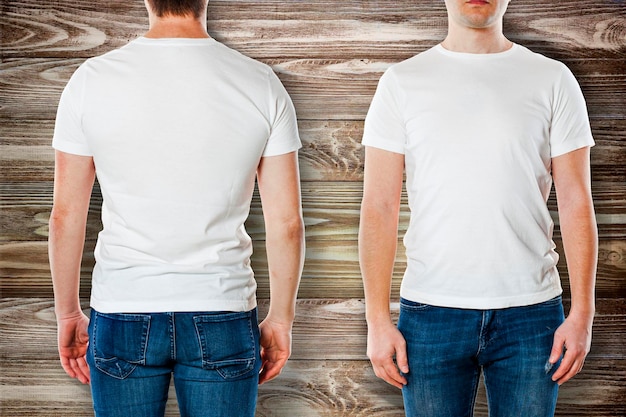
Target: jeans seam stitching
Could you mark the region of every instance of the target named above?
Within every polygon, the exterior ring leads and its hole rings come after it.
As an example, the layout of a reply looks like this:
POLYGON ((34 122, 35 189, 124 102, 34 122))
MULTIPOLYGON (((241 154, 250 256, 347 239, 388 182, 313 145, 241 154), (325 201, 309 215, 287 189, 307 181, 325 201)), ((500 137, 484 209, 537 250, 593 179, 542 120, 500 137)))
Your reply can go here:
POLYGON ((176 320, 175 313, 173 313, 169 316, 169 320, 170 342, 170 358, 175 361, 177 357, 176 344, 176 320))
POLYGON ((151 320, 151 316, 146 316, 146 319, 144 319, 144 330, 145 332, 143 336, 142 334, 143 350, 142 357, 140 363, 143 365, 147 364, 146 363, 148 344, 150 336, 151 320))

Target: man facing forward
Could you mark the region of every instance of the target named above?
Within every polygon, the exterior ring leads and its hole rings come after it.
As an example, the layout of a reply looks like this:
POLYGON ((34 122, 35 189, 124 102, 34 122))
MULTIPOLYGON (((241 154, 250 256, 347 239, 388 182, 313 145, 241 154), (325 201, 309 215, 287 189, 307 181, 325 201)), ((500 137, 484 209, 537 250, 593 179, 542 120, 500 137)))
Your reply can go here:
POLYGON ((446 0, 449 26, 447 36, 441 44, 392 67, 382 76, 366 119, 363 143, 366 147, 364 191, 359 240, 361 267, 364 281, 368 330, 368 353, 377 376, 402 389, 407 416, 459 417, 472 415, 479 378, 483 372, 491 416, 553 416, 559 386, 580 372, 591 342, 597 245, 597 234, 590 188, 589 149, 593 144, 585 103, 576 80, 565 66, 509 41, 502 32, 502 22, 509 0, 446 0), (404 168, 411 215, 405 238, 407 265, 401 288, 400 316, 397 328, 391 322, 389 305, 390 285, 396 250, 398 218, 404 168), (568 317, 564 319, 555 248, 552 238, 553 223, 546 205, 553 181, 556 189, 561 230, 569 272, 572 302, 568 317))

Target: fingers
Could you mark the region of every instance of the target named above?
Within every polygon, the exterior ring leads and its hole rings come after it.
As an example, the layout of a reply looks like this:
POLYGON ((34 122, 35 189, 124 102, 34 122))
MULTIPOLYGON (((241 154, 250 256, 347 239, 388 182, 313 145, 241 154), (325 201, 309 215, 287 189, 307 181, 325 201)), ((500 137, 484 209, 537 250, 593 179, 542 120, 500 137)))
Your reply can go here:
POLYGON ((406 344, 403 342, 392 347, 391 350, 384 350, 370 354, 370 359, 372 363, 374 372, 377 376, 392 385, 400 389, 407 384, 407 381, 403 374, 409 373, 408 361, 406 351, 406 344))
POLYGON ((76 371, 76 377, 81 383, 86 384, 90 384, 90 374, 89 367, 84 356, 75 360, 75 364, 74 364, 76 371))
POLYGON ((78 379, 81 383, 88 384, 90 381, 90 377, 89 368, 86 359, 86 353, 89 342, 88 330, 89 320, 82 312, 79 314, 58 319, 58 348, 61 364, 64 370, 70 377, 78 379))
POLYGON ((277 377, 281 372, 287 361, 287 359, 282 360, 274 361, 265 360, 263 361, 262 368, 259 375, 259 384, 262 384, 271 380, 277 377))
POLYGON ((368 347, 367 354, 372 364, 374 372, 377 376, 391 385, 401 389, 408 382, 403 374, 409 373, 409 369, 405 339, 395 326, 390 321, 380 325, 370 326, 368 330, 368 347))
POLYGON ((409 372, 408 358, 406 348, 407 347, 403 344, 397 349, 396 350, 396 362, 397 366, 401 372, 405 374, 409 372))
POLYGON ((555 333, 552 349, 550 355, 549 360, 548 360, 550 364, 556 364, 563 355, 564 347, 565 340, 555 333))
POLYGON ((561 359, 559 366, 552 376, 552 380, 560 385, 562 385, 578 374, 582 369, 589 350, 585 347, 589 344, 584 340, 580 340, 575 337, 575 333, 568 334, 566 331, 562 333, 557 331, 554 337, 554 342, 552 346, 552 351, 548 360, 551 364, 555 364, 561 359))
POLYGON ((580 372, 583 368, 586 352, 574 349, 566 349, 560 364, 551 379, 561 385, 568 381, 580 372))
POLYGON ((262 361, 261 370, 259 374, 259 384, 262 384, 276 378, 281 372, 287 362, 290 355, 290 344, 282 348, 275 346, 261 347, 261 359, 262 361))
POLYGON ((260 325, 260 338, 262 366, 259 375, 259 384, 262 384, 275 378, 279 375, 290 357, 291 351, 291 323, 286 325, 281 323, 271 321, 266 319, 260 325))
POLYGON ((61 356, 61 364, 64 370, 70 377, 78 379, 81 383, 85 384, 89 384, 90 380, 90 374, 88 365, 86 361, 85 357, 71 358, 61 356))
POLYGON ((379 360, 371 359, 373 367, 374 372, 376 376, 382 379, 391 385, 397 388, 402 389, 403 386, 407 384, 407 380, 400 372, 396 363, 389 357, 383 360, 379 360))

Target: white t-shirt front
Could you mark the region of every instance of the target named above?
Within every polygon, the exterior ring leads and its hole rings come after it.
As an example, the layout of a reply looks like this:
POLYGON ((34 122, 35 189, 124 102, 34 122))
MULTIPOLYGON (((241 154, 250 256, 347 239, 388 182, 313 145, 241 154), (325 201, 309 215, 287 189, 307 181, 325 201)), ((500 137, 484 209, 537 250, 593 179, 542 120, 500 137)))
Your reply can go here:
POLYGON ((552 184, 551 158, 593 144, 585 102, 577 82, 565 65, 515 45, 505 52, 493 54, 469 54, 452 52, 437 46, 389 68, 381 79, 366 119, 363 144, 405 155, 406 185, 411 213, 409 227, 405 235, 407 266, 401 288, 401 296, 409 300, 446 307, 488 309, 535 304, 552 298, 562 293, 557 267, 558 256, 552 239, 553 221, 546 205, 552 184))
POLYGON ((296 151, 301 146, 294 109, 290 97, 270 67, 244 56, 211 39, 156 39, 140 38, 119 49, 86 61, 74 74, 63 92, 58 110, 53 142, 54 149, 69 153, 93 157, 103 197, 102 216, 103 227, 96 244, 91 306, 100 312, 245 311, 254 308, 256 284, 250 264, 251 240, 243 227, 249 213, 257 168, 261 158, 296 151))

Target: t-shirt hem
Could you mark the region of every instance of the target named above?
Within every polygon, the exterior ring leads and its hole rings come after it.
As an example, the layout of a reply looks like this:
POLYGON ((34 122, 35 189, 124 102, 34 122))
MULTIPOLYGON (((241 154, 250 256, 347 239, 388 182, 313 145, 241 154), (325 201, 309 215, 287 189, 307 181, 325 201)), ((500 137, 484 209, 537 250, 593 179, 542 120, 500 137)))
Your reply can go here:
POLYGON ((593 137, 586 136, 582 136, 576 139, 572 139, 568 141, 568 146, 553 146, 551 152, 551 158, 557 157, 582 148, 589 147, 593 147, 595 144, 593 137))
POLYGON ((389 142, 389 140, 381 139, 376 139, 369 137, 362 139, 362 145, 372 147, 383 150, 395 153, 401 154, 405 154, 404 146, 395 146, 395 144, 389 142))
POLYGON ((101 313, 152 313, 175 312, 219 312, 223 311, 236 312, 242 312, 249 311, 258 306, 255 298, 248 300, 195 300, 173 301, 169 303, 133 302, 105 302, 91 298, 90 307, 101 313))
POLYGON ((554 298, 562 294, 562 288, 551 288, 543 292, 524 295, 518 295, 506 297, 480 298, 472 298, 443 296, 439 294, 431 294, 403 289, 401 292, 401 297, 407 300, 439 307, 444 307, 464 309, 475 309, 479 310, 498 309, 527 306, 541 303, 554 298))
POLYGON ((82 156, 92 156, 92 153, 82 145, 70 143, 65 141, 53 140, 52 146, 54 149, 65 153, 82 156))
POLYGON ((278 145, 270 147, 263 153, 262 157, 267 157, 278 156, 288 154, 292 152, 295 152, 302 148, 301 141, 300 143, 299 139, 297 143, 293 143, 289 145, 281 147, 278 145))

